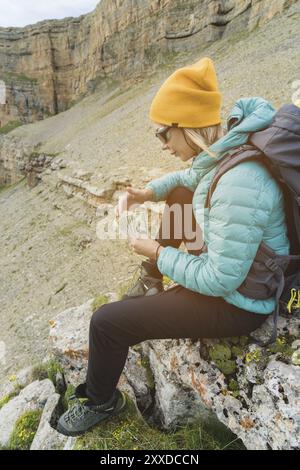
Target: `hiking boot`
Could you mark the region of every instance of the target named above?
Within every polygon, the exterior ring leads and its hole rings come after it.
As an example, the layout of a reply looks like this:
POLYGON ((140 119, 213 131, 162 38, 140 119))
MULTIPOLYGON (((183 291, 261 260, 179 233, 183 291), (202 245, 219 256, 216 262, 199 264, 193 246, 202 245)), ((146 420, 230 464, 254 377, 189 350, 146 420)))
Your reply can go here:
POLYGON ((118 389, 115 390, 111 398, 106 402, 96 406, 86 395, 85 390, 86 384, 80 384, 76 389, 74 395, 70 397, 71 404, 69 408, 59 419, 57 427, 57 431, 62 434, 68 436, 78 436, 83 434, 102 421, 118 414, 123 410, 126 404, 126 395, 118 389))
POLYGON ((141 296, 148 296, 157 294, 164 291, 162 279, 164 278, 157 268, 156 263, 149 260, 150 261, 143 261, 139 267, 140 269, 140 274, 138 279, 136 283, 122 296, 122 300, 133 298, 141 296))

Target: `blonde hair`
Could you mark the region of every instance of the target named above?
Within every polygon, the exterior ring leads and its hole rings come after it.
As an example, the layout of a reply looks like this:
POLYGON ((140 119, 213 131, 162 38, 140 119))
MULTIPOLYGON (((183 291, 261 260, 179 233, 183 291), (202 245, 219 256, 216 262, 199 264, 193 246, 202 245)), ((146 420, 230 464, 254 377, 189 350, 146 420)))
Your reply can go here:
POLYGON ((189 137, 192 142, 196 144, 199 148, 207 152, 211 157, 216 158, 216 154, 209 149, 210 146, 224 135, 224 130, 221 124, 216 124, 218 125, 214 125, 202 128, 182 128, 185 135, 189 137))

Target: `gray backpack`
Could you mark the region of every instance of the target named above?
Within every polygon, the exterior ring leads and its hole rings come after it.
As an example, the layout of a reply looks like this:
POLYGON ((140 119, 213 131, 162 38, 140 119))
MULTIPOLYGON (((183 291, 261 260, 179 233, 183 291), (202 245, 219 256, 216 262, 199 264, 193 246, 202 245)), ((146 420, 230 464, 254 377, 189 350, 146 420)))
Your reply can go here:
MULTIPOLYGON (((285 256, 276 254, 268 245, 262 242, 259 247, 256 255, 246 278, 237 290, 244 296, 255 299, 265 299, 276 296, 276 307, 273 313, 274 328, 271 337, 264 343, 257 341, 257 343, 264 346, 275 341, 277 337, 277 327, 278 315, 282 313, 291 313, 291 306, 289 302, 292 292, 300 292, 300 108, 292 104, 286 104, 281 107, 275 115, 270 126, 266 129, 251 134, 246 144, 230 150, 223 158, 212 180, 206 198, 205 207, 210 209, 210 201, 215 188, 222 175, 235 166, 244 161, 256 159, 265 164, 272 175, 281 186, 284 196, 286 220, 290 245, 290 255, 285 256)), ((234 127, 234 118, 228 124, 228 128, 234 127)))

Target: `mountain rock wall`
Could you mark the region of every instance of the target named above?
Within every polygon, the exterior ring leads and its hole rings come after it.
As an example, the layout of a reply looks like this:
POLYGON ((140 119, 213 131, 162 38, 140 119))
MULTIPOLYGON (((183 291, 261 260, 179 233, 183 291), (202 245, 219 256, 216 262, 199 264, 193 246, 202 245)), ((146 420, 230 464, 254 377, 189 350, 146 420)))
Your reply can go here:
POLYGON ((63 111, 83 96, 94 91, 107 78, 124 81, 137 76, 144 76, 147 72, 164 63, 175 53, 193 48, 201 50, 208 43, 238 31, 252 30, 297 1, 295 0, 115 0, 102 0, 93 12, 76 18, 71 17, 60 20, 47 20, 21 28, 0 28, 0 81, 5 89, 4 98, 0 99, 0 128, 10 121, 32 122, 63 111))

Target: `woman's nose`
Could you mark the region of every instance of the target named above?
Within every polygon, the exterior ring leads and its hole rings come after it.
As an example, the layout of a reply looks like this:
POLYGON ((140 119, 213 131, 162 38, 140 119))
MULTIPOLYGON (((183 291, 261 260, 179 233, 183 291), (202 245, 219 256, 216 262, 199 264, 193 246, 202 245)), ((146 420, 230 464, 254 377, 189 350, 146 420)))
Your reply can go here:
POLYGON ((168 148, 168 146, 166 142, 165 144, 163 144, 162 150, 167 150, 168 148))

